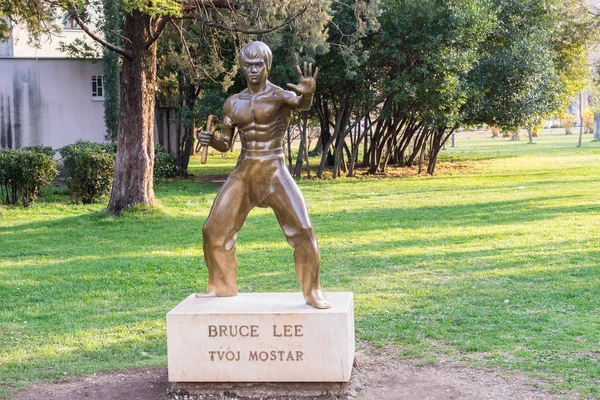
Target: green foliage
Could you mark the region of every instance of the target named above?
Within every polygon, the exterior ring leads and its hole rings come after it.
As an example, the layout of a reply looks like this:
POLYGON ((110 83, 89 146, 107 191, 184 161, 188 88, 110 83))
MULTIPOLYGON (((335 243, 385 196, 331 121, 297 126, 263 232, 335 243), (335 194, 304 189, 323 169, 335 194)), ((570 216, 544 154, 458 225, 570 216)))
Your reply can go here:
MULTIPOLYGON (((104 48, 102 60, 104 75, 104 118, 106 129, 105 139, 114 142, 117 140, 119 122, 120 106, 120 55, 104 48)), ((108 41, 120 46, 122 42, 121 38, 122 30, 122 17, 119 13, 118 4, 118 0, 103 0, 103 31, 105 36, 108 41)))
MULTIPOLYGON (((60 26, 57 24, 55 16, 61 14, 60 7, 55 3, 51 3, 40 0, 5 0, 0 2, 0 42, 10 37, 12 28, 4 17, 8 17, 13 25, 18 24, 26 27, 29 32, 28 44, 39 47, 42 37, 50 35, 60 30, 60 26)), ((71 3, 64 0, 63 3, 71 3)))
POLYGON ((9 24, 8 20, 1 18, 0 19, 0 42, 3 41, 7 40, 10 36, 10 31, 11 27, 9 24))
POLYGON ((169 153, 163 151, 161 147, 157 145, 155 147, 154 174, 154 179, 161 178, 172 178, 176 176, 178 171, 176 159, 169 153))
MULTIPOLYGON (((427 173, 433 173, 438 152, 457 126, 489 124, 514 132, 519 126, 530 128, 540 123, 544 117, 564 107, 566 102, 581 85, 586 74, 586 48, 597 35, 599 19, 592 19, 586 11, 587 4, 580 0, 516 1, 508 0, 461 0, 457 1, 429 0, 419 1, 383 0, 378 18, 379 30, 358 38, 356 49, 369 49, 368 61, 344 56, 344 42, 350 39, 355 18, 352 12, 359 9, 339 1, 332 7, 335 13, 329 28, 330 52, 316 59, 322 70, 316 98, 321 128, 321 140, 333 153, 333 177, 339 176, 346 153, 343 144, 346 139, 337 125, 352 126, 348 116, 370 115, 362 121, 375 121, 373 131, 363 138, 355 134, 351 141, 351 151, 358 155, 364 139, 365 161, 370 173, 383 172, 388 164, 413 166, 427 161, 427 173)), ((321 162, 323 167, 328 155, 326 151, 321 162)))
POLYGON ((8 149, 0 150, 0 203, 16 205, 20 200, 24 207, 30 206, 34 202, 43 186, 50 185, 58 173, 55 160, 51 155, 47 154, 53 149, 39 145, 29 149, 22 149, 16 150, 8 149))
POLYGON ((58 47, 59 51, 65 54, 69 57, 79 59, 97 60, 97 59, 101 58, 101 54, 97 46, 93 45, 86 41, 80 38, 76 38, 76 39, 69 43, 64 42, 60 41, 58 47))
POLYGON ((406 1, 389 0, 385 2, 384 12, 381 18, 381 36, 377 38, 377 66, 386 72, 378 82, 381 88, 388 93, 393 93, 394 102, 407 114, 416 115, 427 124, 435 128, 442 127, 451 127, 459 122, 459 109, 466 101, 469 87, 463 79, 480 58, 480 45, 494 27, 495 19, 490 2, 486 0, 464 0, 449 2, 444 0, 406 1))
POLYGON ((519 126, 530 127, 536 125, 549 115, 566 107, 571 98, 582 86, 588 71, 586 64, 588 46, 598 33, 597 22, 586 11, 586 5, 578 0, 551 0, 547 1, 525 0, 516 2, 511 0, 493 0, 497 21, 496 27, 486 39, 483 49, 483 56, 473 70, 469 73, 468 84, 471 90, 469 100, 463 109, 463 118, 466 124, 479 124, 484 123, 501 126, 509 130, 516 130, 519 126))
MULTIPOLYGON (((236 17, 236 27, 248 31, 259 29, 254 25, 260 21, 260 27, 275 26, 291 15, 300 15, 284 28, 266 34, 238 33, 225 32, 221 29, 207 26, 190 19, 175 22, 165 30, 158 47, 158 81, 159 103, 163 106, 178 108, 178 121, 184 127, 189 128, 202 125, 209 114, 215 115, 217 124, 220 118, 224 101, 229 95, 244 89, 245 85, 238 71, 237 52, 242 45, 252 40, 263 40, 277 53, 270 76, 275 83, 285 87, 285 83, 297 80, 295 66, 302 58, 314 62, 314 54, 324 52, 327 47, 325 43, 326 33, 322 28, 331 15, 331 1, 294 0, 281 2, 263 2, 259 8, 256 2, 248 1, 237 2, 236 14, 250 13, 256 17, 236 17), (277 72, 286 69, 285 78, 277 72), (306 8, 306 12, 300 13, 306 8)), ((230 24, 231 17, 229 13, 209 11, 214 22, 224 25, 230 24)))
POLYGON ((182 15, 182 7, 183 1, 173 0, 122 0, 120 7, 122 11, 130 13, 134 10, 139 10, 144 13, 154 17, 163 16, 170 16, 177 17, 182 15))
POLYGON ((91 203, 99 197, 108 194, 110 191, 113 179, 115 154, 112 150, 115 147, 96 143, 92 143, 85 141, 79 141, 75 143, 64 147, 59 150, 63 160, 65 168, 69 175, 67 183, 77 200, 86 204, 91 203))
MULTIPOLYGON (((329 51, 315 56, 317 64, 322 72, 319 76, 318 90, 322 91, 331 89, 338 93, 340 88, 354 92, 367 88, 369 84, 365 81, 364 68, 376 63, 370 58, 371 54, 367 48, 372 47, 373 43, 369 41, 365 46, 364 41, 368 34, 378 38, 380 25, 380 1, 374 1, 368 6, 366 1, 356 2, 352 0, 336 2, 332 7, 333 17, 327 27, 329 51), (356 4, 357 10, 353 9, 356 4)), ((290 69, 288 73, 289 79, 296 79, 296 69, 290 69)))
POLYGON ((36 145, 32 146, 27 146, 20 148, 23 150, 28 150, 39 153, 44 154, 51 157, 54 157, 56 150, 49 146, 39 145, 36 145))
POLYGON ((119 57, 116 53, 104 51, 103 60, 105 100, 104 101, 104 118, 106 129, 105 139, 113 142, 117 140, 120 112, 119 93, 120 88, 119 79, 119 72, 120 66, 119 57))

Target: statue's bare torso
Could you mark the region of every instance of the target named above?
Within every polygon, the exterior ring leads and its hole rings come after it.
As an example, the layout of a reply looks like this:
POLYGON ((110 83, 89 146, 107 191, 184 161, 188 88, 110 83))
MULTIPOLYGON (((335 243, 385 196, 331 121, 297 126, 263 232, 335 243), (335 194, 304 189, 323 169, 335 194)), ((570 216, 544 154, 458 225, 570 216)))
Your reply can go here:
POLYGON ((251 94, 247 89, 228 98, 224 107, 224 117, 231 119, 231 123, 238 128, 242 147, 249 150, 269 150, 283 147, 283 141, 285 133, 290 121, 292 110, 286 106, 286 101, 297 96, 293 93, 267 82, 266 90, 256 94, 251 94))

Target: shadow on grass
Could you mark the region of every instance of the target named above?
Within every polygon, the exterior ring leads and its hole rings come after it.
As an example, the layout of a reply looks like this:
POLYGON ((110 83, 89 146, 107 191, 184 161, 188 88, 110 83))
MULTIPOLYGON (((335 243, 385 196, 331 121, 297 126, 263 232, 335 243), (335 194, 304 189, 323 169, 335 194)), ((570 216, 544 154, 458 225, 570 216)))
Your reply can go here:
MULTIPOLYGON (((4 244, 0 250, 5 257, 35 256, 51 255, 55 250, 53 245, 59 243, 80 255, 91 255, 82 244, 84 239, 109 244, 124 251, 134 242, 140 246, 160 249, 162 245, 186 247, 190 244, 201 243, 201 228, 209 210, 205 207, 197 207, 207 212, 196 217, 160 215, 146 216, 142 215, 125 218, 115 218, 103 212, 43 221, 39 221, 0 228, 4 244), (68 238, 78 238, 69 244, 68 238), (182 232, 187 237, 182 240, 182 232)), ((547 206, 558 201, 567 199, 572 202, 577 196, 565 195, 561 196, 548 196, 514 200, 483 202, 472 204, 410 207, 411 198, 395 207, 385 207, 363 211, 359 210, 331 212, 310 212, 316 231, 328 234, 342 231, 348 233, 398 228, 415 230, 431 227, 478 227, 490 225, 510 225, 518 223, 548 220, 567 215, 577 215, 600 211, 600 203, 569 206, 547 206)), ((277 240, 272 235, 272 230, 280 231, 273 215, 257 215, 250 213, 245 226, 253 225, 261 226, 260 235, 254 234, 244 240, 267 242, 277 240), (261 231, 266 225, 268 232, 261 231)), ((242 233, 249 228, 242 228, 242 233)))
MULTIPOLYGON (((517 365, 535 370, 574 368, 573 379, 578 382, 592 375, 594 344, 600 342, 597 295, 600 290, 598 236, 562 242, 549 237, 534 245, 493 243, 497 233, 479 233, 472 230, 488 226, 499 226, 508 235, 518 236, 514 225, 547 222, 565 216, 587 216, 600 211, 598 203, 560 207, 552 205, 573 196, 560 195, 527 199, 410 208, 410 197, 405 202, 377 209, 311 213, 318 237, 322 237, 323 285, 327 290, 355 291, 358 337, 380 343, 391 341, 400 342, 409 358, 425 354, 430 343, 439 342, 459 353, 512 354, 509 359, 497 361, 504 366, 517 365), (550 357, 545 349, 560 348, 560 354, 550 357), (484 241, 492 244, 484 248, 472 244, 484 241), (459 229, 450 235, 445 228, 459 229), (429 230, 439 232, 436 236, 428 235, 429 230)), ((64 371, 80 373, 93 368, 110 368, 116 364, 127 366, 165 361, 164 313, 192 292, 204 289, 207 275, 201 249, 201 226, 208 210, 205 205, 194 215, 137 215, 115 218, 99 213, 0 227, 0 346, 4 360, 0 365, 2 381, 9 383, 24 376, 57 377, 64 371)), ((291 252, 272 214, 250 215, 239 237, 240 292, 298 291, 291 252)), ((204 185, 200 191, 208 198, 215 195, 216 188, 204 185)), ((188 196, 186 189, 174 195, 188 196)))

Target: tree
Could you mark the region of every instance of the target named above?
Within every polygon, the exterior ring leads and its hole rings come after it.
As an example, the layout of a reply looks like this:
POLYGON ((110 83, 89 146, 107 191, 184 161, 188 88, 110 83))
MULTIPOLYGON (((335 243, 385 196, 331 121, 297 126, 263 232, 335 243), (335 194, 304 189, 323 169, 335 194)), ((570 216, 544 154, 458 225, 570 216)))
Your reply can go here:
MULTIPOLYGON (((93 31, 100 26, 97 10, 101 9, 100 0, 56 0, 52 1, 32 0, 8 0, 0 4, 0 12, 15 22, 26 26, 30 32, 31 41, 38 44, 42 36, 55 33, 59 28, 52 21, 61 13, 68 13, 90 37, 105 47, 121 56, 120 87, 120 114, 114 182, 107 210, 118 215, 125 209, 137 205, 153 205, 155 201, 153 189, 154 135, 154 118, 157 76, 157 41, 169 24, 184 19, 192 20, 207 28, 226 31, 265 34, 289 23, 309 10, 321 10, 329 4, 312 0, 280 1, 265 1, 257 3, 247 0, 232 2, 228 0, 199 0, 187 2, 175 0, 120 0, 118 15, 112 17, 122 19, 122 45, 115 44, 93 31)), ((6 35, 6 27, 1 25, 2 35, 6 35)))
POLYGON ((321 74, 313 107, 318 117, 320 129, 319 152, 321 156, 317 177, 322 178, 326 166, 333 166, 333 178, 340 176, 342 172, 347 170, 346 160, 350 161, 349 175, 353 175, 353 166, 357 156, 359 142, 358 137, 366 132, 356 133, 354 129, 359 121, 374 104, 376 96, 369 86, 370 81, 365 74, 370 58, 370 52, 364 45, 363 41, 369 33, 375 32, 379 29, 380 1, 359 1, 345 0, 334 4, 334 17, 327 26, 330 51, 317 57, 316 62, 325 73, 321 74), (350 141, 351 149, 347 147, 346 138, 353 133, 355 137, 350 141))
POLYGON ((433 173, 437 156, 443 145, 460 123, 459 110, 465 102, 470 88, 465 81, 465 77, 480 57, 480 46, 493 26, 493 13, 488 0, 463 0, 451 2, 439 0, 428 0, 417 2, 389 0, 384 3, 380 32, 373 39, 373 67, 381 72, 372 71, 373 85, 379 93, 383 94, 384 102, 375 121, 368 152, 369 173, 383 172, 391 164, 411 166, 418 163, 420 171, 427 160, 427 172, 433 173))
POLYGON ((483 48, 483 55, 468 77, 468 83, 472 88, 470 97, 462 109, 462 118, 465 124, 485 124, 498 126, 505 130, 516 131, 520 127, 531 129, 542 122, 548 115, 565 108, 574 94, 583 87, 584 79, 588 72, 586 67, 587 49, 597 30, 596 24, 586 11, 586 4, 581 0, 525 0, 517 2, 510 0, 492 0, 496 9, 497 26, 486 39, 483 48))

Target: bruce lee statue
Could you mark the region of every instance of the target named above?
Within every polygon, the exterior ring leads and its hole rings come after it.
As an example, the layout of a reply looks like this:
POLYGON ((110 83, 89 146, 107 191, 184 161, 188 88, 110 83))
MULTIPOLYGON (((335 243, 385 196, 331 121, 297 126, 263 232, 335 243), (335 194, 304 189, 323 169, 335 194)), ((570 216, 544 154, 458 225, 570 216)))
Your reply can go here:
POLYGON ((293 247, 296 274, 307 304, 320 309, 330 308, 331 304, 325 298, 319 283, 320 258, 318 246, 303 197, 286 166, 283 150, 283 141, 293 110, 306 110, 310 108, 315 90, 318 67, 313 73, 311 64, 297 67, 299 84, 286 84, 301 95, 285 90, 269 82, 267 78, 272 64, 272 52, 266 44, 256 41, 243 46, 239 55, 239 64, 247 83, 247 89, 228 98, 224 104, 222 129, 220 135, 212 135, 208 132, 199 132, 199 143, 225 153, 233 146, 234 130, 238 129, 242 147, 236 167, 218 193, 207 220, 202 228, 204 254, 209 273, 207 292, 199 293, 195 297, 235 296, 238 292, 236 277, 238 265, 235 246, 236 236, 250 211, 255 207, 270 207, 274 212, 288 243, 293 247))

